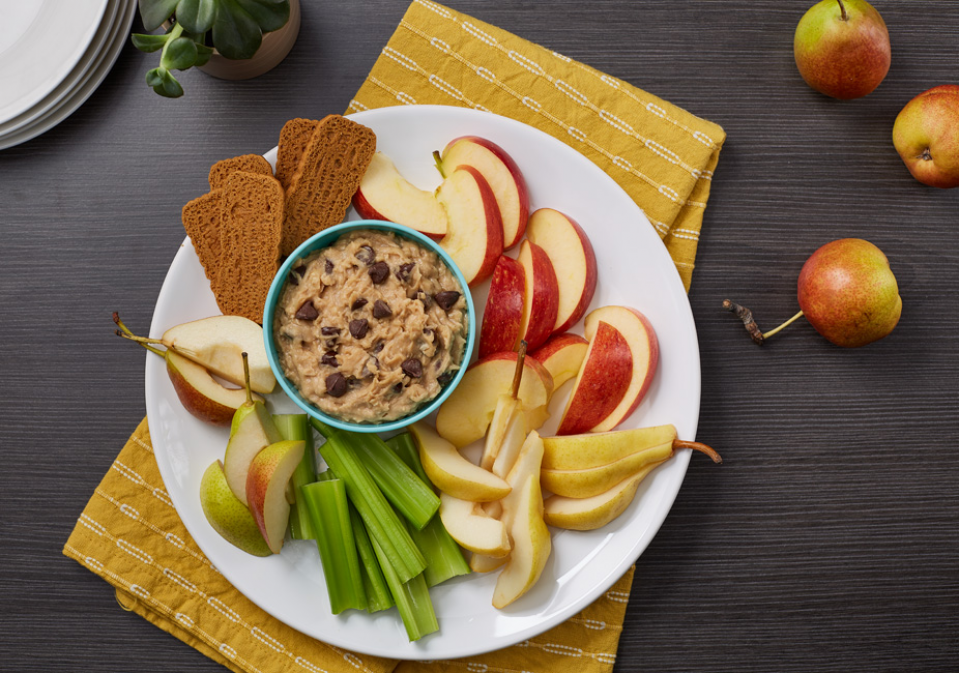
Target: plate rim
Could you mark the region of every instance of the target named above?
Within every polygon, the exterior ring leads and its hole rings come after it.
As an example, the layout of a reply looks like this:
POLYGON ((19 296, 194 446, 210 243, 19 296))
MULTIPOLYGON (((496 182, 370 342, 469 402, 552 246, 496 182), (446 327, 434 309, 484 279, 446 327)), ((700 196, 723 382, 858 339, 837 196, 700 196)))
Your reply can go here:
MULTIPOLYGON (((565 621, 585 608, 610 588, 639 558, 657 534, 674 503, 682 486, 689 460, 689 452, 679 452, 672 460, 677 472, 675 488, 659 501, 646 529, 650 534, 642 534, 639 542, 633 542, 627 560, 594 582, 592 589, 547 616, 537 615, 536 624, 511 632, 502 641, 491 639, 492 644, 484 645, 479 642, 450 651, 448 647, 441 652, 413 643, 404 651, 385 650, 373 643, 368 647, 330 637, 314 635, 287 621, 268 606, 259 603, 238 588, 242 594, 280 622, 313 638, 363 654, 405 660, 421 660, 455 658, 478 655, 510 646, 536 636, 565 621)), ((489 112, 455 106, 431 105, 405 106, 400 105, 363 111, 345 115, 359 122, 382 115, 392 115, 401 110, 432 108, 443 110, 440 114, 487 115, 497 118, 498 122, 513 125, 523 133, 533 133, 542 137, 597 177, 620 191, 642 221, 634 224, 641 227, 644 222, 658 242, 659 254, 666 259, 669 278, 664 280, 682 300, 679 304, 679 313, 692 340, 693 352, 689 353, 696 375, 686 398, 686 407, 691 409, 691 419, 688 423, 694 438, 698 425, 701 390, 701 367, 698 337, 690 303, 678 272, 667 250, 642 210, 616 181, 588 158, 567 144, 545 132, 514 119, 489 112)), ((187 236, 171 264, 157 299, 151 324, 151 336, 161 332, 165 327, 157 324, 157 309, 170 289, 169 279, 193 248, 187 236)), ((150 415, 152 393, 149 386, 151 362, 147 359, 146 390, 148 419, 150 415)), ((158 465, 165 482, 168 478, 160 451, 156 451, 158 465)), ((274 155, 276 147, 263 154, 268 158, 274 155)), ((221 568, 221 573, 229 580, 230 572, 221 568)), ((442 637, 442 615, 437 614, 441 624, 441 632, 435 638, 442 637)), ((197 545, 208 555, 197 539, 197 545)))

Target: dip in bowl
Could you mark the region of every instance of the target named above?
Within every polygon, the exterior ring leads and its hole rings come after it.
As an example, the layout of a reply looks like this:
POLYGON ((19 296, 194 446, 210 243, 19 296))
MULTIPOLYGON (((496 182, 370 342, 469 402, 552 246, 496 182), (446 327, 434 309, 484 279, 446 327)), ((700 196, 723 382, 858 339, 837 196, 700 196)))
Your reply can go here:
POLYGON ((282 265, 267 295, 264 317, 264 336, 268 358, 281 387, 306 413, 336 428, 364 432, 395 431, 430 414, 444 401, 463 376, 475 343, 475 310, 466 281, 451 259, 434 241, 406 227, 383 221, 363 220, 334 226, 305 241, 282 265))

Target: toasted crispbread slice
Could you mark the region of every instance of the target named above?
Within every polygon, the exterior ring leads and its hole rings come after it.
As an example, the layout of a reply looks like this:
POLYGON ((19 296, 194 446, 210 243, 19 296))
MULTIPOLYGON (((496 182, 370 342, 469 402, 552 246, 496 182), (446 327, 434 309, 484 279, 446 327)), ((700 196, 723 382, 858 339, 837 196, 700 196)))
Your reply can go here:
POLYGON ((218 161, 211 167, 208 179, 211 191, 223 188, 230 174, 236 171, 241 171, 272 176, 274 172, 268 161, 260 155, 252 154, 247 154, 218 161))
POLYGON ((220 235, 222 251, 211 280, 211 286, 221 310, 225 315, 241 315, 261 324, 266 296, 279 267, 284 207, 284 193, 278 181, 271 176, 238 171, 229 176, 219 198, 221 224, 220 235))
POLYGON ((340 115, 329 115, 319 122, 293 176, 289 187, 286 191, 285 216, 281 255, 290 255, 298 245, 314 234, 342 221, 354 193, 376 150, 376 137, 372 130, 340 115))
POLYGON ((223 190, 217 190, 196 198, 187 203, 182 210, 182 221, 187 234, 191 238, 194 248, 208 278, 212 281, 216 270, 219 266, 223 251, 221 240, 221 221, 220 198, 223 190))
POLYGON ((292 179, 307 148, 319 121, 300 118, 287 121, 281 130, 278 146, 276 165, 276 177, 285 190, 289 189, 292 179))

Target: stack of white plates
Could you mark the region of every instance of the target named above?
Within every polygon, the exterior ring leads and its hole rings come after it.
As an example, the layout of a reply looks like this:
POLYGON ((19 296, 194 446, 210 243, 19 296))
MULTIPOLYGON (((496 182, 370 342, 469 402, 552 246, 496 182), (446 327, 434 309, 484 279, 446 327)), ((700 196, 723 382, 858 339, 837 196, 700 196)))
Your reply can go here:
POLYGON ((0 150, 20 144, 45 132, 61 122, 83 104, 108 74, 129 37, 137 3, 133 0, 0 0, 0 150))

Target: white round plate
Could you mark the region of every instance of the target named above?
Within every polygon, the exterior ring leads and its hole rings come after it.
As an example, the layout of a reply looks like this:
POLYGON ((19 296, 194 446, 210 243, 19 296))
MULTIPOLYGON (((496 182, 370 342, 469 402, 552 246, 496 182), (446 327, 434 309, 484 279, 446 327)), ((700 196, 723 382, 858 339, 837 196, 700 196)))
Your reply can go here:
POLYGON ((17 0, 0 0, 0 73, 0 121, 6 121, 31 108, 57 86, 73 69, 92 41, 107 5, 107 0, 34 0, 28 3, 17 0))
MULTIPOLYGON (((155 453, 167 489, 185 525, 205 554, 236 588, 277 619, 317 639, 358 652, 402 659, 440 659, 462 657, 502 648, 526 640, 571 617, 601 595, 630 568, 655 535, 679 491, 690 456, 685 450, 646 478, 625 514, 598 531, 581 532, 553 530, 553 551, 540 580, 531 591, 504 610, 493 609, 491 600, 497 572, 456 578, 431 590, 441 631, 410 644, 395 609, 372 615, 354 610, 331 616, 316 546, 311 542, 288 541, 280 555, 258 559, 231 546, 207 524, 199 503, 199 483, 206 466, 223 457, 229 431, 197 421, 181 407, 159 357, 149 355, 146 368, 146 404, 155 453)), ((681 438, 695 439, 700 397, 699 349, 692 314, 681 280, 662 242, 637 205, 608 175, 567 145, 522 123, 480 111, 442 106, 403 106, 360 112, 350 117, 376 131, 378 148, 390 156, 404 175, 421 188, 432 188, 440 182, 430 153, 460 135, 478 135, 499 144, 514 158, 528 181, 532 209, 549 206, 575 217, 589 235, 599 260, 599 281, 592 308, 617 303, 637 308, 651 320, 661 346, 659 369, 647 397, 623 427, 675 424, 681 438)), ((158 299, 150 332, 155 337, 177 324, 219 313, 202 269, 188 238, 174 259, 158 299)), ((554 419, 541 431, 551 433, 572 383, 567 383, 552 404, 554 419)), ((291 401, 275 393, 270 400, 281 413, 296 410, 291 401)), ((473 291, 478 309, 484 307, 488 284, 473 291)))
POLYGON ((0 124, 0 150, 21 144, 50 130, 75 112, 95 91, 109 73, 128 40, 133 20, 137 10, 137 3, 132 0, 109 0, 117 5, 114 20, 109 26, 103 24, 100 30, 106 33, 106 38, 94 55, 85 54, 77 68, 83 71, 71 82, 63 82, 64 88, 58 87, 49 95, 57 102, 45 106, 41 112, 31 110, 23 114, 29 120, 21 124, 20 116, 9 129, 0 124))

